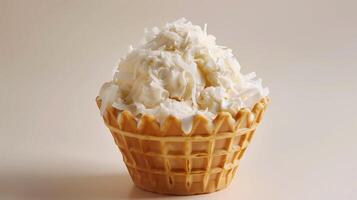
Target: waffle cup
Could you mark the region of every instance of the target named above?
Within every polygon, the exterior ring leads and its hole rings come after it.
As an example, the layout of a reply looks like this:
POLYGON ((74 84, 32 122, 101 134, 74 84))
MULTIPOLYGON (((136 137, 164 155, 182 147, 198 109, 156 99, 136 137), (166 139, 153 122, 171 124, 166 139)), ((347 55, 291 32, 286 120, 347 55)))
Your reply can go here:
MULTIPOLYGON (((144 190, 159 193, 179 195, 187 195, 209 193, 226 188, 229 184, 234 176, 238 168, 239 161, 242 157, 260 121, 269 101, 269 98, 263 98, 251 109, 241 109, 234 118, 228 112, 223 112, 217 115, 215 119, 211 121, 200 115, 193 117, 193 124, 191 134, 185 134, 181 128, 181 121, 170 115, 165 121, 161 127, 157 120, 152 116, 146 115, 142 116, 139 123, 133 114, 128 111, 120 111, 112 107, 107 107, 106 111, 103 117, 106 125, 110 130, 115 141, 121 152, 130 175, 135 185, 144 190)), ((97 97, 96 101, 100 108, 101 100, 97 97)))

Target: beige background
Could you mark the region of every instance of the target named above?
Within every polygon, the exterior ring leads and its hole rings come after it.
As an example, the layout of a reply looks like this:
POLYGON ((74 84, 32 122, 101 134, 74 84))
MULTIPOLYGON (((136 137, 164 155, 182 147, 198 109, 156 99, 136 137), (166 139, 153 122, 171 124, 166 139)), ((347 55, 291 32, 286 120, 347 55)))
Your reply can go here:
POLYGON ((198 24, 208 23, 208 32, 217 36, 217 43, 231 47, 238 57, 245 72, 254 71, 263 78, 265 84, 270 87, 272 103, 247 152, 235 179, 228 189, 210 195, 187 197, 182 199, 352 199, 357 199, 357 88, 357 26, 356 1, 303 0, 297 1, 276 0, 262 1, 105 1, 0 1, 0 199, 155 199, 168 197, 144 192, 134 187, 127 173, 121 157, 108 131, 103 124, 94 100, 102 83, 110 79, 113 67, 131 44, 136 44, 142 36, 144 27, 160 25, 184 16, 198 24))

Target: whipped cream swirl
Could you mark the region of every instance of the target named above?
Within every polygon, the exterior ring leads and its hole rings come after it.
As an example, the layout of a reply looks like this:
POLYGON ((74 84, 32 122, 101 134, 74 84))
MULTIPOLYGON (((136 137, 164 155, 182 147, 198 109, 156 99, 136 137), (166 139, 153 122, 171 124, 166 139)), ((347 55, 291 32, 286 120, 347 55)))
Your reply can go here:
POLYGON ((250 108, 262 98, 268 95, 269 89, 262 87, 262 79, 255 79, 255 72, 244 75, 240 73, 240 65, 232 53, 231 49, 217 45, 214 36, 207 34, 206 27, 202 28, 183 18, 165 26, 160 29, 156 27, 146 33, 142 43, 136 48, 131 47, 129 53, 120 62, 112 81, 104 84, 101 89, 99 95, 102 100, 102 115, 107 105, 111 105, 120 110, 128 110, 140 118, 141 115, 149 114, 155 116, 161 124, 171 114, 182 121, 182 128, 186 133, 190 132, 192 124, 192 117, 197 114, 203 115, 212 120, 220 112, 225 111, 235 115, 240 109, 245 107, 250 108))

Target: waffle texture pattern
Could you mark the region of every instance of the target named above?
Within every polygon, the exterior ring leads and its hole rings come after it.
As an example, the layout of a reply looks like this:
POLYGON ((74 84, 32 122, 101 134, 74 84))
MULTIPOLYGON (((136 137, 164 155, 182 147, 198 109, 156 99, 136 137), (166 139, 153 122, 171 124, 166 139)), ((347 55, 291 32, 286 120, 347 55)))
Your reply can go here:
MULTIPOLYGON (((185 134, 181 129, 181 121, 173 117, 169 116, 161 126, 153 116, 147 115, 142 116, 139 121, 128 111, 120 111, 112 107, 107 108, 103 118, 123 156, 124 161, 131 177, 135 185, 140 188, 152 192, 179 195, 187 195, 209 193, 222 189, 228 186, 235 174, 238 168, 239 161, 242 157, 258 125, 269 102, 269 98, 263 98, 251 109, 241 109, 235 117, 229 113, 223 112, 218 114, 213 122, 202 116, 198 115, 193 118, 193 126, 190 134, 185 134)), ((101 100, 97 97, 97 103, 100 108, 101 100)))

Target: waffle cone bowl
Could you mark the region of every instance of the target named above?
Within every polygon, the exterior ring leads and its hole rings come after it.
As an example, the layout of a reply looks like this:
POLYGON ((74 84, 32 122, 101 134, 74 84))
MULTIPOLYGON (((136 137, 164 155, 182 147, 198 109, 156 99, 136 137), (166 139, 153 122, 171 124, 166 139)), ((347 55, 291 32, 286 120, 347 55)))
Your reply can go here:
MULTIPOLYGON (((181 128, 181 121, 170 115, 161 126, 153 116, 146 115, 142 116, 139 123, 133 114, 128 111, 120 111, 113 107, 107 107, 105 114, 103 116, 105 124, 110 130, 115 141, 121 152, 129 173, 135 185, 144 190, 159 193, 178 195, 188 195, 210 193, 228 187, 238 168, 239 162, 252 138, 257 126, 261 120, 269 100, 268 98, 263 98, 251 109, 241 109, 236 116, 223 112, 217 115, 215 119, 211 121, 200 115, 194 116, 192 130, 188 135, 184 133, 181 128)), ((101 100, 97 97, 96 101, 100 108, 101 100)))

